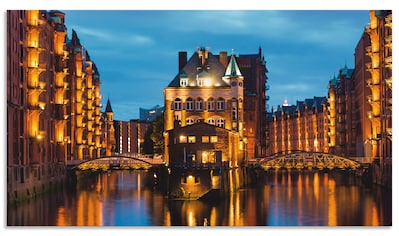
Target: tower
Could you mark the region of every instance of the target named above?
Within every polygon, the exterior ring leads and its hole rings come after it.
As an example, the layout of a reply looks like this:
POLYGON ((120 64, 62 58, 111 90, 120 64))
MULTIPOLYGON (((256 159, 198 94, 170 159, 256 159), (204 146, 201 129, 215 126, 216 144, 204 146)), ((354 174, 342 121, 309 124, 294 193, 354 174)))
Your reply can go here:
POLYGON ((106 134, 105 141, 105 155, 108 156, 112 155, 115 149, 116 140, 115 139, 115 133, 113 117, 114 114, 110 103, 110 101, 108 98, 105 112, 105 136, 106 134))

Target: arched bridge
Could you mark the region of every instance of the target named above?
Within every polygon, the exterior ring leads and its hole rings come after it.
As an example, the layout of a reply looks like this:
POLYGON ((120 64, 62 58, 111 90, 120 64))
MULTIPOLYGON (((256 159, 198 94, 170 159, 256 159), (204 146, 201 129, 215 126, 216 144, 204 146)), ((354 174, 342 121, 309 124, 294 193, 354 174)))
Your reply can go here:
POLYGON ((326 169, 339 169, 346 170, 344 169, 355 170, 361 168, 361 164, 357 161, 343 157, 327 153, 313 152, 315 153, 299 152, 293 152, 295 153, 283 154, 278 154, 267 157, 259 160, 257 164, 265 170, 285 168, 286 169, 317 169, 321 170, 326 169))
POLYGON ((129 155, 120 155, 116 154, 111 156, 105 156, 95 159, 83 160, 69 161, 68 164, 69 168, 72 169, 84 171, 84 170, 101 171, 105 171, 113 169, 139 170, 140 169, 148 169, 155 165, 161 165, 164 163, 162 159, 158 159, 138 157, 133 156, 129 155))

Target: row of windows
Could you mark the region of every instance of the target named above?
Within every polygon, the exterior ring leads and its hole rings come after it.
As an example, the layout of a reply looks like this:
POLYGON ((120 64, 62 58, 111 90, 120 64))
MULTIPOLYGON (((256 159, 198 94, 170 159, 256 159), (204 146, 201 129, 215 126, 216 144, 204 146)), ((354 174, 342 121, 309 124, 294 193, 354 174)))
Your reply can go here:
MULTIPOLYGON (((225 126, 225 120, 222 118, 215 119, 213 118, 209 118, 206 122, 209 124, 218 126, 219 127, 224 128, 225 126)), ((189 118, 185 120, 187 125, 191 125, 195 123, 197 123, 201 120, 194 120, 193 118, 189 118)))
MULTIPOLYGON (((224 99, 220 98, 216 101, 216 104, 214 99, 210 99, 205 103, 203 99, 201 98, 196 99, 198 100, 193 100, 192 98, 188 98, 185 103, 186 107, 185 109, 189 111, 198 110, 196 111, 201 111, 206 109, 211 111, 215 110, 215 109, 220 111, 225 109, 225 103, 224 99)), ((178 98, 177 97, 173 103, 173 110, 182 110, 183 108, 183 102, 178 98)))
MULTIPOLYGON (((196 136, 192 135, 187 136, 181 135, 179 138, 179 143, 197 143, 196 136)), ((217 143, 218 141, 218 137, 216 136, 202 136, 201 138, 201 142, 204 143, 217 143)))

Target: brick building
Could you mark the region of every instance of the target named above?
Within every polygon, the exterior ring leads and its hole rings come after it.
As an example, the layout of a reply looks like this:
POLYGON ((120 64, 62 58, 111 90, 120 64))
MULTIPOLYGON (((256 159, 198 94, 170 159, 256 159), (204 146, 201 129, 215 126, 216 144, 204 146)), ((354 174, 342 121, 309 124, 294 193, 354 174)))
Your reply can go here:
POLYGON ((65 14, 59 11, 29 10, 7 10, 7 148, 7 196, 9 201, 33 196, 37 193, 45 191, 52 186, 64 180, 67 162, 76 159, 89 159, 98 157, 102 151, 101 129, 102 121, 100 87, 100 80, 98 70, 74 32, 71 41, 68 37, 65 22, 65 14))

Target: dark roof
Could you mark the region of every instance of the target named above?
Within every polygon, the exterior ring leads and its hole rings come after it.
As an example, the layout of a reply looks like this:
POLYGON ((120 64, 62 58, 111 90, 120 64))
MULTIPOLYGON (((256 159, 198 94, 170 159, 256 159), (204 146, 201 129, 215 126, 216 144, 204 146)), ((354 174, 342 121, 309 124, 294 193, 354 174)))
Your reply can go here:
POLYGON ((109 98, 106 105, 105 113, 106 112, 113 112, 111 106, 109 98))
POLYGON ((221 64, 217 57, 210 52, 208 52, 208 57, 203 66, 199 60, 199 56, 197 50, 191 57, 183 68, 179 72, 169 84, 168 87, 180 87, 180 78, 187 78, 189 86, 191 87, 196 84, 197 75, 201 75, 208 74, 213 81, 223 87, 227 87, 230 85, 226 81, 222 80, 223 75, 224 76, 226 68, 221 64))

